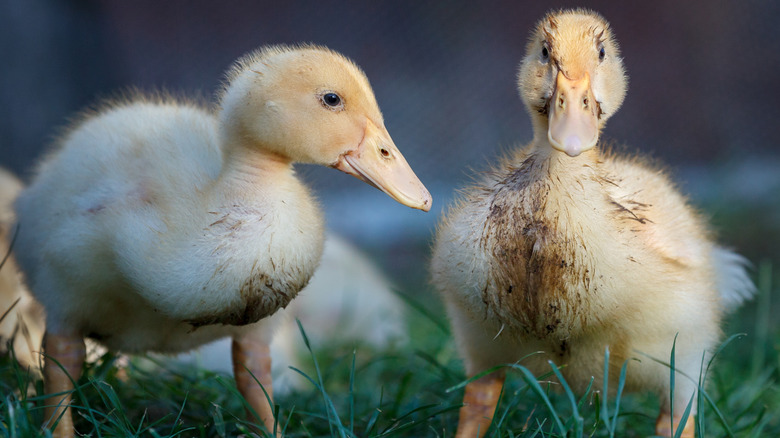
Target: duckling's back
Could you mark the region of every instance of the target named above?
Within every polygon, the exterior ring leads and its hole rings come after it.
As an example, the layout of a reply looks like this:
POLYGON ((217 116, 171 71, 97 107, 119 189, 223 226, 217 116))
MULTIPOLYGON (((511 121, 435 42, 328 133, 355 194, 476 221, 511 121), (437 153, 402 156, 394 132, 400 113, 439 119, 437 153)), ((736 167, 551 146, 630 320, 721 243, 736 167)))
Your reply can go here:
POLYGON ((97 299, 87 291, 101 291, 108 285, 123 284, 116 267, 118 254, 113 243, 118 235, 136 235, 135 239, 143 239, 147 232, 165 230, 164 210, 183 202, 192 202, 188 194, 193 195, 220 171, 222 159, 216 143, 215 119, 206 111, 194 106, 139 99, 110 107, 75 124, 62 138, 55 149, 43 160, 31 185, 22 192, 15 204, 18 222, 21 226, 15 249, 17 259, 38 299, 46 305, 48 314, 71 312, 79 308, 90 309, 97 299), (80 290, 80 294, 69 296, 62 291, 71 289, 80 290), (51 284, 54 278, 71 285, 51 284))

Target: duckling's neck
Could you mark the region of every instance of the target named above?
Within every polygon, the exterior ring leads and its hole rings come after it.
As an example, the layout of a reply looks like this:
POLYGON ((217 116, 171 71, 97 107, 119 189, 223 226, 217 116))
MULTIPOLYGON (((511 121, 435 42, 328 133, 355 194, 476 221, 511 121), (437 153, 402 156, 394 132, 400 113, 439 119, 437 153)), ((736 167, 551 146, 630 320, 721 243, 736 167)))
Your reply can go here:
POLYGON ((577 179, 583 175, 592 173, 593 166, 597 164, 600 160, 600 152, 598 146, 583 152, 576 157, 572 157, 556 149, 547 141, 546 132, 543 138, 536 137, 533 142, 533 148, 531 153, 536 157, 537 162, 542 163, 547 169, 550 175, 555 174, 558 179, 563 178, 567 179, 572 178, 577 179))
POLYGON ((586 227, 592 221, 601 222, 603 212, 609 207, 601 203, 604 198, 601 174, 602 170, 600 152, 596 146, 574 157, 555 149, 545 140, 535 143, 530 152, 531 161, 537 170, 532 172, 535 190, 533 196, 544 197, 542 205, 546 206, 538 214, 555 224, 555 228, 561 230, 576 229, 570 226, 576 222, 586 227))
POLYGON ((221 172, 214 185, 214 190, 221 193, 222 195, 243 197, 261 193, 275 186, 281 188, 288 182, 297 181, 291 160, 276 153, 259 148, 246 145, 232 145, 231 147, 223 149, 224 156, 221 172))

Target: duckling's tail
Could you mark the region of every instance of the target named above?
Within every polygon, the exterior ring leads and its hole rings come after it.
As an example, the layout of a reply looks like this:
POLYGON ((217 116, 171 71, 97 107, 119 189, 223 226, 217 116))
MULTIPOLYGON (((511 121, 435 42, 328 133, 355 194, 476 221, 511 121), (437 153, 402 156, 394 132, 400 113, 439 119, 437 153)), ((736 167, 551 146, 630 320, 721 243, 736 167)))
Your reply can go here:
POLYGON ((716 246, 713 250, 712 254, 715 266, 716 282, 716 286, 721 297, 724 310, 729 311, 736 310, 743 302, 752 298, 756 293, 756 288, 749 275, 747 270, 751 263, 742 256, 725 248, 716 246))

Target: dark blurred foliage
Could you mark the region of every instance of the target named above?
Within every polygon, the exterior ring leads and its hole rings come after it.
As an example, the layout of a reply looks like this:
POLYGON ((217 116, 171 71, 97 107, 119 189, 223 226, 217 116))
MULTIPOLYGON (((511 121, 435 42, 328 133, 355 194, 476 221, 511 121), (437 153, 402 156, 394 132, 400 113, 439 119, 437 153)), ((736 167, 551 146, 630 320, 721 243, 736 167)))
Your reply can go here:
POLYGON ((607 136, 674 162, 708 162, 748 155, 778 152, 780 83, 777 76, 780 63, 780 3, 767 1, 697 2, 660 1, 648 2, 428 2, 406 1, 378 2, 285 2, 237 1, 225 2, 136 0, 131 2, 8 0, 0 6, 0 43, 5 65, 0 72, 0 92, 3 115, 0 119, 0 163, 21 173, 49 142, 54 131, 75 111, 123 87, 162 88, 211 97, 229 63, 242 54, 262 44, 312 42, 327 45, 353 58, 369 75, 395 140, 426 179, 460 179, 465 164, 482 162, 502 146, 530 140, 529 123, 515 91, 515 71, 531 27, 549 9, 581 5, 599 11, 610 21, 620 42, 630 78, 629 97, 606 131, 607 136))
POLYGON ((309 42, 326 45, 354 59, 366 72, 373 85, 391 136, 434 196, 434 211, 427 215, 405 209, 369 187, 331 170, 302 166, 302 174, 316 186, 332 225, 354 236, 361 232, 378 234, 371 222, 396 230, 383 236, 402 236, 414 227, 425 239, 454 189, 468 182, 469 169, 483 169, 500 151, 531 140, 530 123, 515 89, 516 70, 531 28, 548 10, 581 5, 599 11, 610 21, 621 46, 630 80, 627 100, 605 129, 604 138, 659 158, 670 166, 686 188, 700 191, 694 195, 718 199, 720 189, 710 188, 722 178, 714 171, 732 163, 778 163, 780 130, 780 3, 771 1, 699 1, 607 2, 454 1, 444 2, 396 1, 376 2, 182 1, 102 1, 8 0, 0 3, 0 52, 4 58, 0 76, 0 164, 27 178, 34 162, 75 112, 132 85, 145 90, 162 89, 211 100, 232 60, 263 44, 309 42), (394 215, 392 223, 383 222, 386 210, 394 215), (371 216, 366 201, 379 206, 371 216))

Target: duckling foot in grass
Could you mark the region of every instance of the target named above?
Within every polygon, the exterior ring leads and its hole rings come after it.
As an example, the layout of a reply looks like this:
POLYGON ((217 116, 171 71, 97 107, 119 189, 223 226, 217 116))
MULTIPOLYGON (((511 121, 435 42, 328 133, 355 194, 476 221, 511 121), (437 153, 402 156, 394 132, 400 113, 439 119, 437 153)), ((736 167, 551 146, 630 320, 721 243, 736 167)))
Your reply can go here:
MULTIPOLYGON (((655 428, 657 436, 666 437, 673 437, 680 425, 681 416, 675 415, 673 421, 669 413, 662 412, 657 419, 655 428)), ((689 416, 681 435, 681 438, 695 438, 695 422, 693 416, 689 416)))
POLYGON ((491 424, 498 401, 502 390, 505 378, 504 373, 494 373, 471 382, 466 387, 462 406, 459 412, 459 421, 456 438, 462 438, 483 436, 491 424))
MULTIPOLYGON (((275 417, 272 403, 273 395, 271 372, 271 357, 268 343, 250 336, 234 337, 232 344, 232 356, 236 386, 248 404, 247 417, 250 421, 261 420, 267 431, 273 435, 275 430, 275 417)), ((282 436, 278 432, 275 436, 282 436)))
POLYGON ((51 395, 45 399, 44 427, 52 427, 56 422, 56 427, 52 432, 53 438, 69 438, 74 436, 74 426, 70 407, 74 382, 80 375, 86 352, 83 337, 76 335, 63 335, 52 333, 47 333, 44 339, 44 347, 46 354, 44 360, 44 376, 46 392, 51 395))

